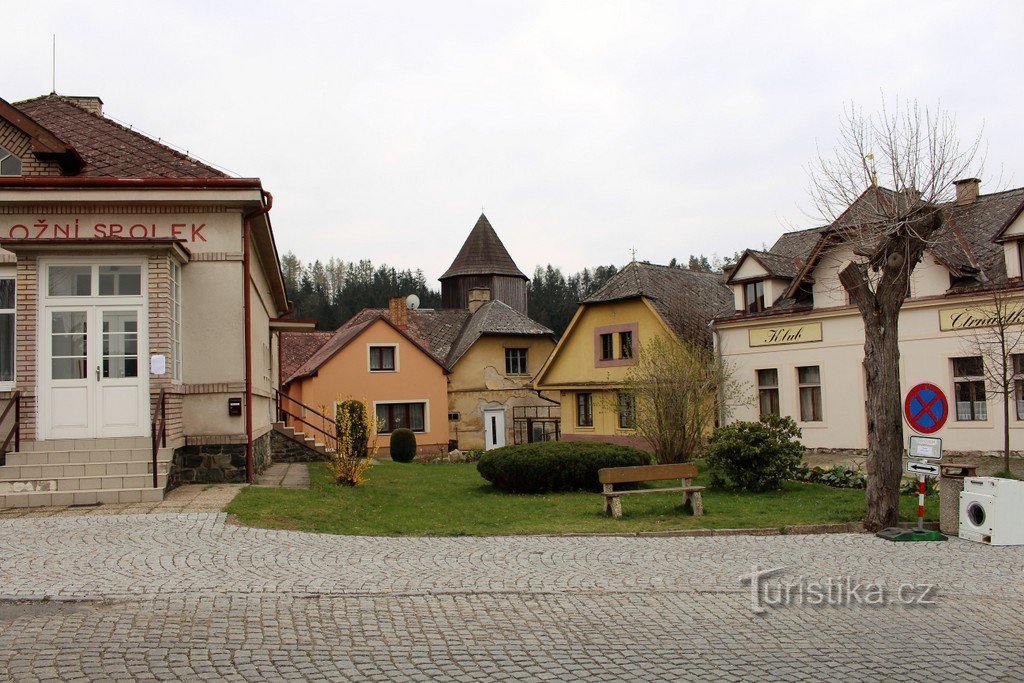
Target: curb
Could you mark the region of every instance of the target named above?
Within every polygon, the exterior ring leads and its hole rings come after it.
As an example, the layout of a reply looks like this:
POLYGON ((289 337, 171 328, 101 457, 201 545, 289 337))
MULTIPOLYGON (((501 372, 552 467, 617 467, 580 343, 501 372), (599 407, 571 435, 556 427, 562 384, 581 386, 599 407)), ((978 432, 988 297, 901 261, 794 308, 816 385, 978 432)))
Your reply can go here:
POLYGON ((736 536, 815 535, 850 533, 867 533, 861 522, 848 522, 850 523, 793 525, 777 528, 698 529, 659 531, 589 533, 572 533, 558 534, 557 537, 596 537, 651 538, 736 536))

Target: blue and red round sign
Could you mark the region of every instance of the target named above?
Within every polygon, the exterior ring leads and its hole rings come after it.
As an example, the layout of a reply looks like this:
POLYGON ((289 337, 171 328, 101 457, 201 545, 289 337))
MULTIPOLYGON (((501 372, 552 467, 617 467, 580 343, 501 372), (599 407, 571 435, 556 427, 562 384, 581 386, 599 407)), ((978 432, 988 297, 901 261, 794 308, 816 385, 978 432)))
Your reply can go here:
POLYGON ((920 383, 910 389, 906 396, 904 404, 904 414, 909 425, 914 431, 924 434, 931 434, 942 428, 948 418, 949 406, 946 396, 940 388, 930 383, 920 383))

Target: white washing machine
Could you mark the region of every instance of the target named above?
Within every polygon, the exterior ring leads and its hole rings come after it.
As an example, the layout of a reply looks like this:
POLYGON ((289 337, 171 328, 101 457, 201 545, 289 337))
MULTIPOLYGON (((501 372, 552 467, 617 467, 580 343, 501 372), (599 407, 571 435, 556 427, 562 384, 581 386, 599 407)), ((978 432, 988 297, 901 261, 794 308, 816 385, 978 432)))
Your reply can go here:
POLYGON ((1024 545, 1024 481, 989 477, 972 477, 964 480, 964 491, 960 495, 960 517, 959 536, 963 539, 996 545, 1024 545))

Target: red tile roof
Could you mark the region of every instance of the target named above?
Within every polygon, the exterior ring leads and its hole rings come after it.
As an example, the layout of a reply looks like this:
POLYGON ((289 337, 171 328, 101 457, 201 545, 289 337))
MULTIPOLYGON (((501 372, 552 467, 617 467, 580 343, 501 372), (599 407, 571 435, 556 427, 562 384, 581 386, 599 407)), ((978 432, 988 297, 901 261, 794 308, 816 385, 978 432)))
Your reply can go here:
POLYGON ((280 336, 281 353, 280 364, 280 375, 282 380, 286 380, 292 376, 299 367, 334 336, 335 332, 312 331, 314 332, 282 332, 280 336))
POLYGON ((59 95, 51 94, 29 100, 13 103, 15 107, 76 151, 87 164, 77 176, 121 178, 224 178, 226 174, 202 163, 105 117, 95 114, 59 95))

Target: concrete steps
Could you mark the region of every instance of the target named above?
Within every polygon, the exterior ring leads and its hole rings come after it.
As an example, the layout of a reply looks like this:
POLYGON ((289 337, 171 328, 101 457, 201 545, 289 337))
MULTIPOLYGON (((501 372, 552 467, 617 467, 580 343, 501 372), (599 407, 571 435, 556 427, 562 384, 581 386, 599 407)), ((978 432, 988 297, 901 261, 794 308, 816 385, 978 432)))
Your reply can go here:
POLYGON ((329 449, 321 442, 301 431, 297 431, 295 428, 288 426, 281 422, 273 423, 273 428, 280 434, 317 452, 322 455, 327 453, 329 449))
POLYGON ((0 467, 0 508, 107 504, 137 502, 158 502, 162 500, 173 455, 173 449, 160 449, 157 456, 157 487, 153 488, 151 440, 143 437, 85 440, 61 440, 22 443, 22 451, 6 454, 6 464, 0 467))

